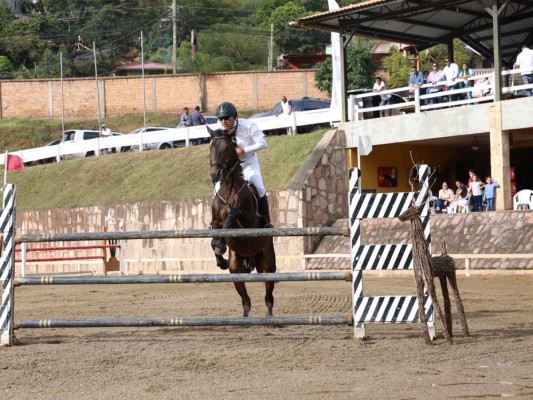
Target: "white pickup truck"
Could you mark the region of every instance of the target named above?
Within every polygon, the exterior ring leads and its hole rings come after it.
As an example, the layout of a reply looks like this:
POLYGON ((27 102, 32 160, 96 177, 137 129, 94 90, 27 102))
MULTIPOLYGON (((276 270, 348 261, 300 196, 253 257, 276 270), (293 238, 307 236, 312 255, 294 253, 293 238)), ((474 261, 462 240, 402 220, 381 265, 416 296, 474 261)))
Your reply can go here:
MULTIPOLYGON (((88 130, 78 129, 76 130, 68 130, 64 132, 61 142, 64 143, 80 142, 88 140, 93 140, 98 139, 100 135, 99 131, 95 130, 88 130)), ((61 157, 66 160, 70 159, 74 159, 88 157, 95 155, 95 151, 90 150, 78 153, 70 154, 61 157)), ((117 147, 108 149, 101 151, 105 152, 110 151, 108 152, 116 153, 130 150, 127 148, 117 147)), ((113 136, 122 135, 121 133, 113 132, 112 133, 113 136)), ((99 140, 105 140, 104 138, 99 140)))

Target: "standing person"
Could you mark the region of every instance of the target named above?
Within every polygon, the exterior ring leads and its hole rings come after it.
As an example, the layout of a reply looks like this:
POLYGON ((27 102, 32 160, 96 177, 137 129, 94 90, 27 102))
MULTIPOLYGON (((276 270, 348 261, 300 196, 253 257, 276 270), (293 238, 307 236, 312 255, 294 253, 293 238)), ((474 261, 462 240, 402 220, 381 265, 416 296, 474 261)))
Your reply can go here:
POLYGON ((436 212, 439 213, 441 212, 447 207, 454 201, 455 195, 452 189, 449 188, 447 182, 443 182, 442 187, 443 188, 439 190, 438 197, 436 200, 436 212))
MULTIPOLYGON (((459 73, 459 68, 457 64, 453 62, 453 60, 449 58, 446 58, 445 61, 446 66, 444 67, 443 72, 446 78, 447 84, 446 82, 447 87, 446 90, 449 91, 455 90, 459 88, 457 80, 459 73)), ((459 99, 459 95, 455 94, 451 94, 453 95, 448 96, 448 101, 451 102, 457 101, 459 99)))
MULTIPOLYGON (((112 136, 112 133, 110 128, 109 128, 104 124, 102 124, 99 136, 102 138, 108 138, 112 136)), ((110 149, 106 148, 107 149, 102 149, 102 154, 106 154, 110 152, 110 150, 114 153, 116 152, 115 148, 110 149)))
POLYGON ((111 134, 111 129, 109 128, 104 124, 102 124, 100 134, 99 136, 103 138, 105 138, 110 137, 112 133, 111 134))
MULTIPOLYGON (((383 81, 381 77, 375 77, 375 83, 373 87, 373 92, 380 92, 388 90, 387 84, 383 81)), ((386 94, 380 94, 380 106, 385 106, 390 105, 392 95, 388 93, 386 94)), ((380 110, 380 116, 382 117, 391 116, 392 112, 391 108, 386 110, 380 110)))
MULTIPOLYGON (((225 130, 236 129, 235 133, 236 143, 236 150, 241 162, 242 171, 244 178, 255 186, 259 194, 259 208, 267 222, 265 228, 274 228, 270 221, 269 207, 266 194, 266 190, 263 183, 257 152, 268 147, 263 133, 253 121, 242 118, 238 118, 237 110, 233 103, 227 102, 223 102, 217 107, 216 114, 221 128, 225 130)), ((218 190, 217 186, 214 190, 218 190)))
MULTIPOLYGON (((416 66, 411 67, 411 72, 409 78, 409 90, 410 88, 409 96, 411 97, 415 97, 414 92, 416 88, 421 86, 424 82, 424 77, 423 73, 417 70, 416 66)), ((424 94, 422 93, 423 89, 420 89, 420 95, 424 94)))
POLYGON ((195 110, 190 116, 191 121, 191 125, 194 126, 205 125, 205 119, 201 113, 200 111, 200 107, 196 105, 195 110))
MULTIPOLYGON (((427 79, 427 83, 431 83, 433 85, 427 88, 427 93, 430 94, 437 93, 443 91, 443 87, 441 83, 440 86, 438 83, 443 81, 446 79, 444 73, 438 68, 438 64, 436 62, 432 64, 432 71, 428 75, 427 79)), ((441 98, 442 97, 438 96, 427 99, 427 104, 437 104, 441 102, 441 98)))
MULTIPOLYGON (((461 71, 459 73, 459 77, 460 79, 464 79, 464 84, 463 82, 462 87, 467 88, 469 88, 473 86, 472 81, 467 79, 473 76, 473 72, 472 70, 467 63, 463 63, 461 71)), ((468 99, 472 99, 472 92, 471 90, 466 93, 468 99)))
POLYGON ((500 187, 497 181, 493 180, 491 176, 487 176, 486 178, 486 182, 484 186, 485 192, 484 191, 485 199, 485 200, 487 204, 487 211, 494 211, 495 189, 499 187, 500 187))
MULTIPOLYGON (((522 80, 524 85, 533 84, 533 50, 529 49, 528 45, 525 42, 521 47, 522 51, 518 55, 515 64, 515 68, 518 67, 522 70, 521 74, 522 80)), ((533 89, 526 89, 526 95, 529 97, 533 96, 533 89)))
POLYGON ((476 212, 482 211, 482 190, 484 186, 482 182, 479 180, 478 176, 474 174, 470 183, 468 190, 472 197, 473 211, 476 212))
MULTIPOLYGON (((291 115, 293 111, 293 104, 291 100, 288 100, 286 96, 282 96, 281 99, 281 106, 277 113, 276 112, 276 117, 277 117, 282 113, 287 117, 291 115)), ((287 127, 287 134, 292 136, 293 132, 292 126, 291 127, 287 127)))
POLYGON ((181 122, 187 127, 192 125, 191 116, 190 116, 188 107, 184 107, 183 109, 183 113, 181 116, 181 122))

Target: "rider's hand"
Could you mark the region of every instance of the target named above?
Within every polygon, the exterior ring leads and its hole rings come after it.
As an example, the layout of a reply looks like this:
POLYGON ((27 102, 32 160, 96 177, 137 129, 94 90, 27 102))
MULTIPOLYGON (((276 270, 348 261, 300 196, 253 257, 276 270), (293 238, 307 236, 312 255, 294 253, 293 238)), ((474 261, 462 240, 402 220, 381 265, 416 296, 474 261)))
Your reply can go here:
POLYGON ((239 156, 245 153, 244 148, 239 146, 239 147, 236 148, 237 153, 239 156))

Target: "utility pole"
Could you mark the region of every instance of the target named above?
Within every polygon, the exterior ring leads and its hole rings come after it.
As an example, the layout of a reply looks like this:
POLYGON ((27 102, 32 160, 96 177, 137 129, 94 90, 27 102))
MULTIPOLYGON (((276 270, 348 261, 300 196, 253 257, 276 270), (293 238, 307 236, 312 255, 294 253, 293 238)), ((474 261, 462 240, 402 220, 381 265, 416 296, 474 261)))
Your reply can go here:
POLYGON ((172 7, 172 13, 173 35, 173 49, 172 60, 173 74, 177 74, 177 59, 176 55, 177 47, 177 37, 176 39, 177 33, 176 12, 177 5, 176 4, 176 0, 173 0, 172 7))
POLYGON ((274 61, 273 58, 273 42, 274 26, 272 22, 271 24, 271 30, 270 41, 270 45, 269 64, 269 70, 273 70, 274 61))

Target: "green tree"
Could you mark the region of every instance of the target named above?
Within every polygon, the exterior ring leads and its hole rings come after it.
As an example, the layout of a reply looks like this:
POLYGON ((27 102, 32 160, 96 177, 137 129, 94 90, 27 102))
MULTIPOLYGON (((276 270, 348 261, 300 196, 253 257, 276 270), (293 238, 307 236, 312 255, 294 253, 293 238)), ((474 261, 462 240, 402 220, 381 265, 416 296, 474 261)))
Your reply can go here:
MULTIPOLYGON (((44 53, 40 61, 36 65, 33 72, 33 78, 57 78, 61 77, 61 61, 59 52, 53 52, 48 48, 44 53)), ((68 51, 65 46, 61 46, 60 52, 63 54, 63 76, 68 77, 73 76, 72 65, 69 61, 68 51)))
MULTIPOLYGON (((371 57, 371 45, 369 41, 358 39, 354 45, 348 47, 346 51, 346 87, 350 90, 372 86, 374 80, 374 76, 377 66, 371 57)), ((317 65, 318 69, 315 73, 315 85, 319 90, 324 91, 331 95, 332 83, 332 65, 331 58, 317 65)))
POLYGON ((311 31, 307 29, 295 28, 290 26, 290 22, 296 20, 304 15, 308 14, 307 9, 293 1, 290 1, 278 7, 272 13, 269 22, 274 25, 275 37, 275 42, 281 54, 303 54, 325 46, 330 40, 330 34, 311 31))
POLYGON ((0 79, 8 79, 13 77, 13 66, 9 59, 5 56, 0 56, 0 79))
MULTIPOLYGON (((389 87, 393 88, 404 87, 408 85, 410 70, 413 65, 416 65, 416 60, 411 59, 410 55, 408 59, 404 52, 400 52, 398 48, 393 46, 389 55, 383 59, 383 65, 389 72, 390 76, 388 80, 389 87)), ((448 56, 448 51, 446 45, 441 44, 418 53, 420 68, 421 71, 431 71, 431 64, 436 61, 441 69, 445 66, 444 61, 448 56)), ((466 63, 470 64, 472 59, 473 54, 465 46, 465 44, 458 39, 453 41, 454 51, 454 61, 461 67, 462 63, 466 63)))

